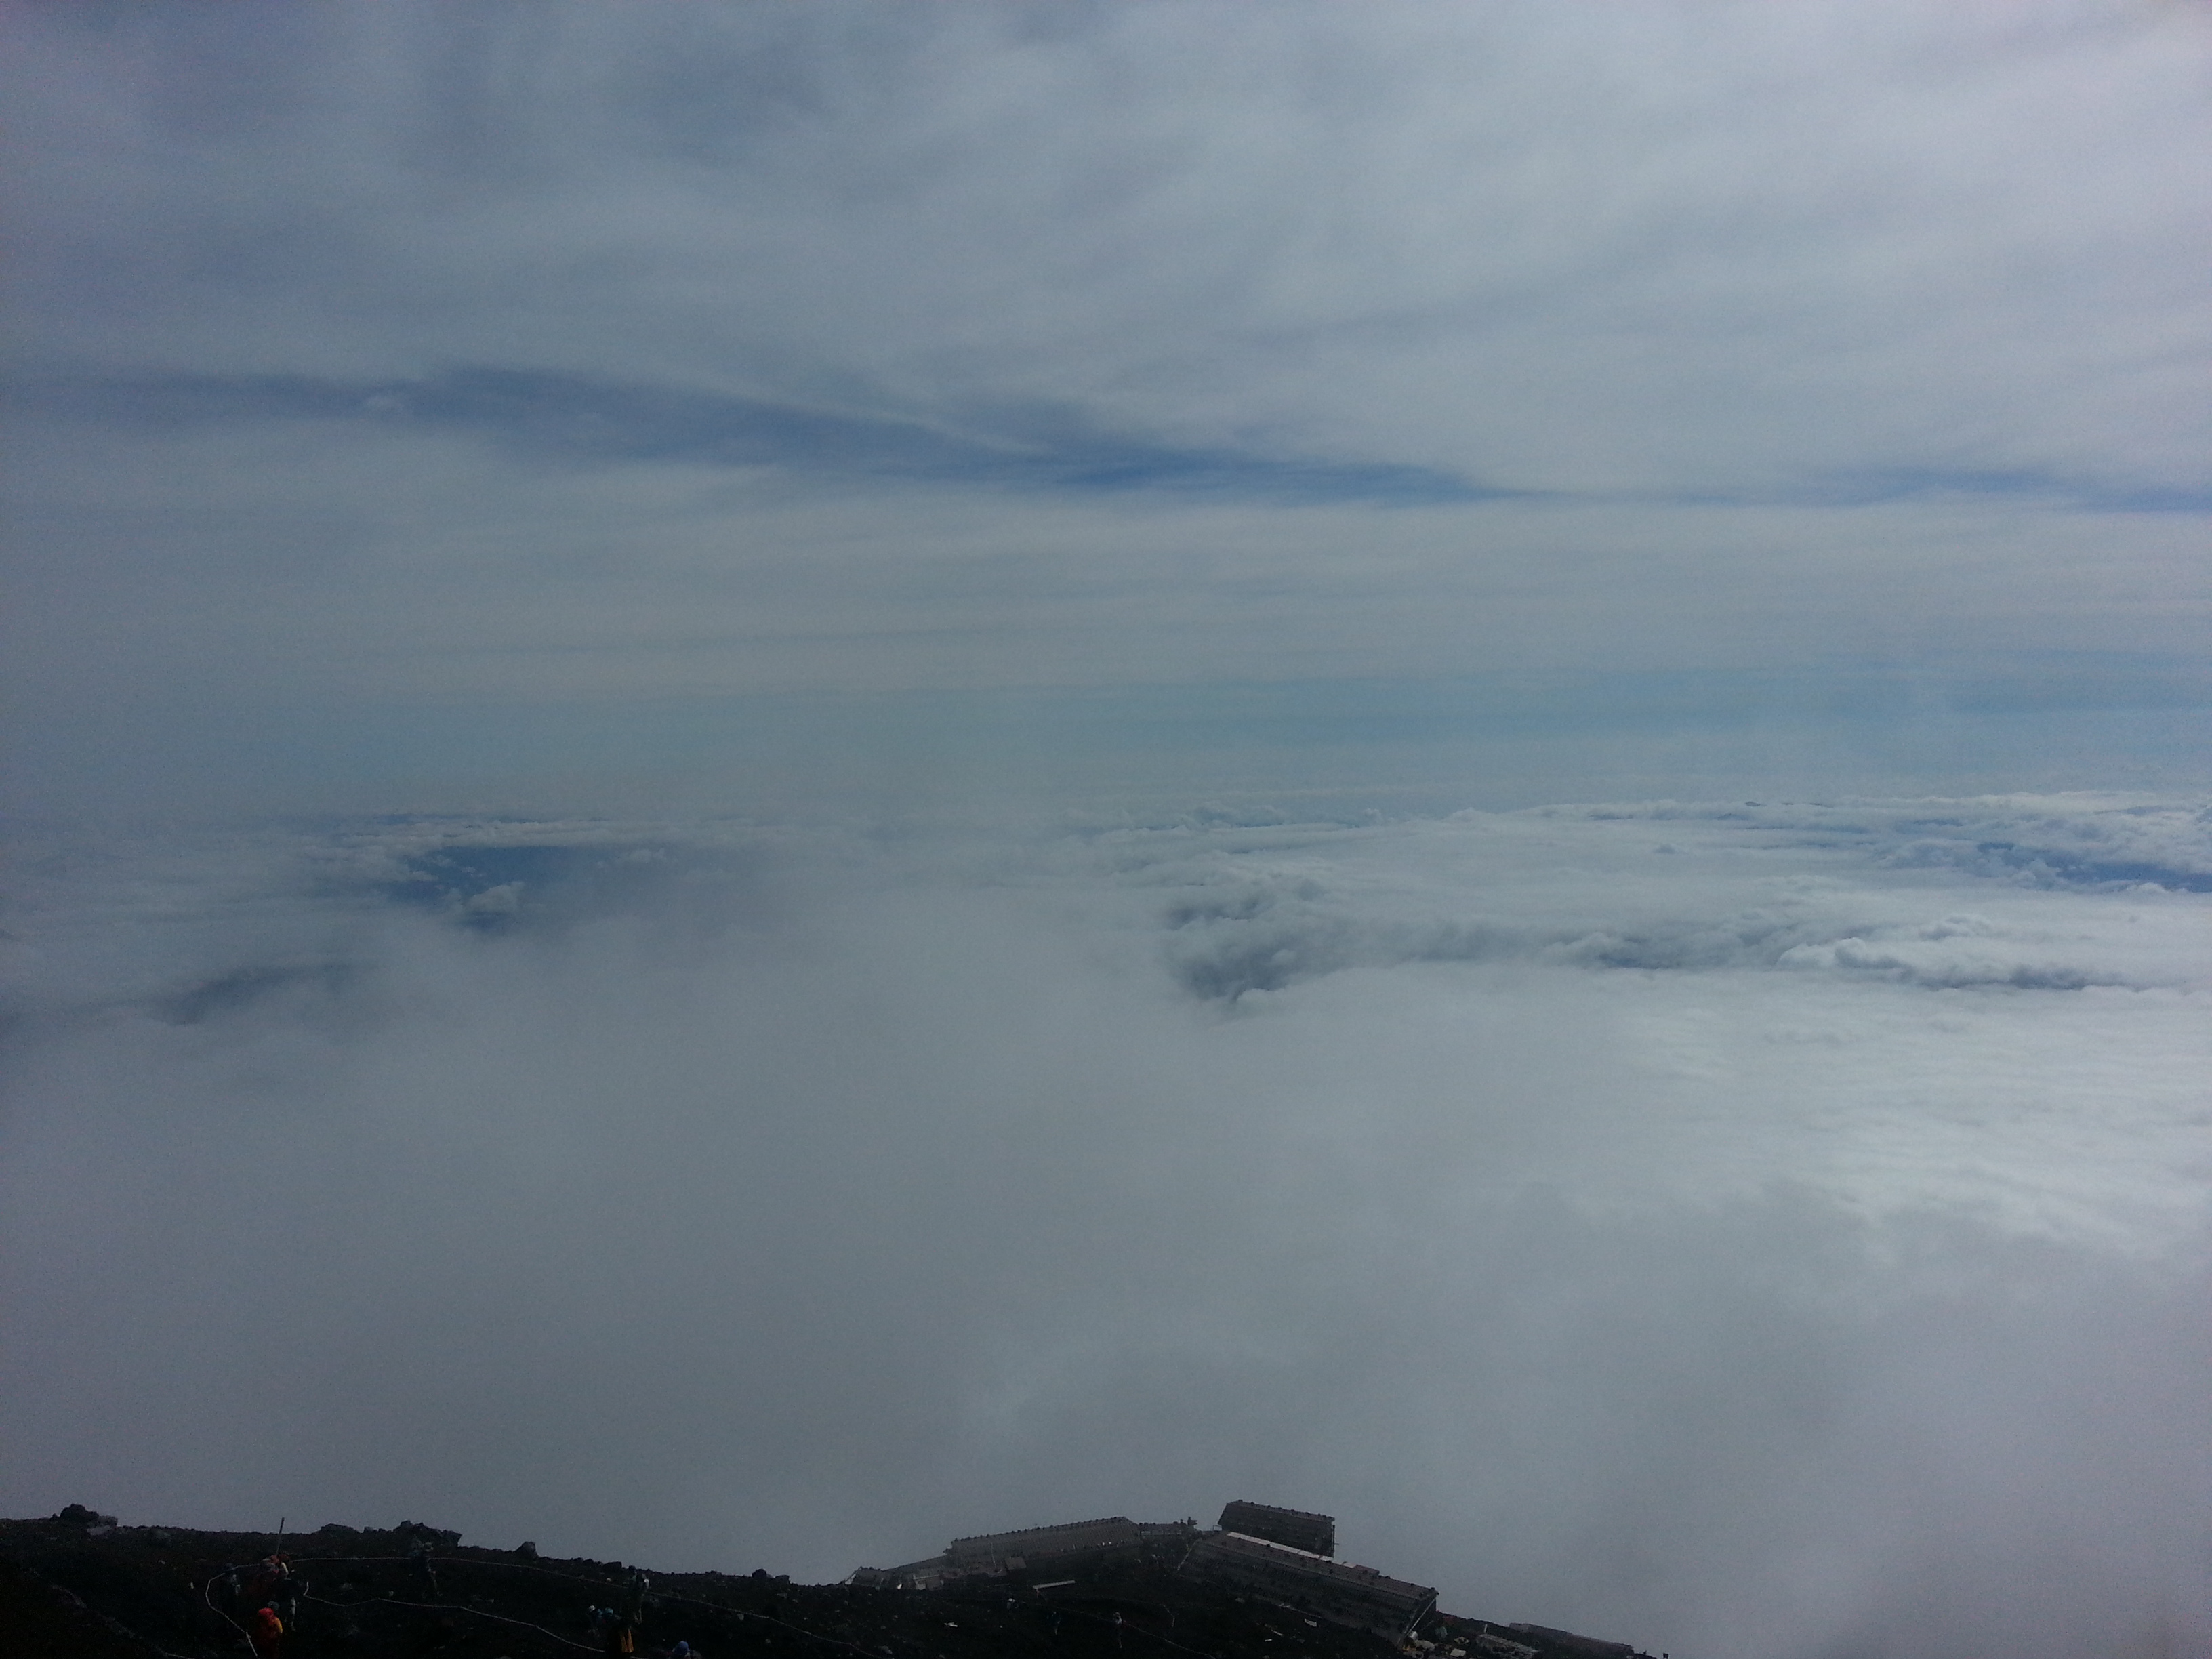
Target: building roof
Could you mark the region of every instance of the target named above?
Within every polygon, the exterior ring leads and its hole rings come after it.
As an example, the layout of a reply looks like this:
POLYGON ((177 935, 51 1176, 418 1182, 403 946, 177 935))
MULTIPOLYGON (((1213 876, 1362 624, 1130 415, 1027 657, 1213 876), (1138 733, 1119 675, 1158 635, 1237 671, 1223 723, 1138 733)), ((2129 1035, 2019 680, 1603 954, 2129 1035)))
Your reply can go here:
POLYGON ((1246 1500, 1234 1500, 1224 1507, 1218 1524, 1223 1531, 1257 1537, 1326 1556, 1333 1555, 1335 1543, 1334 1516, 1255 1503, 1246 1500))
POLYGON ((945 1553, 956 1561, 995 1555, 1050 1555, 1057 1553, 1135 1543, 1139 1536, 1136 1522, 1125 1516, 1114 1516, 986 1534, 976 1534, 954 1539, 945 1553))

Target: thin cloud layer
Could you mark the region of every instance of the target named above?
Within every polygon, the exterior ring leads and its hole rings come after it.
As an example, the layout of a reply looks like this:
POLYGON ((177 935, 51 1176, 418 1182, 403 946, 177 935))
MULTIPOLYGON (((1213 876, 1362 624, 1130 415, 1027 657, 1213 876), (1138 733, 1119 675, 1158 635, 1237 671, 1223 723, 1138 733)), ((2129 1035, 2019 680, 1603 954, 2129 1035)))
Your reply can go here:
POLYGON ((2137 471, 2199 489, 2201 400, 2185 390, 2201 300, 2185 283, 2188 163, 2209 142, 2191 66, 2209 46, 2186 9, 2117 5, 1933 17, 1914 7, 1737 7, 1692 18, 1522 8, 1470 15, 1392 8, 1353 20, 1316 6, 1255 31, 1235 9, 1144 7, 1056 15, 981 8, 890 27, 862 8, 611 18, 597 11, 336 11, 307 18, 31 12, 31 94, 64 149, 33 148, 25 195, 54 254, 30 288, 74 342, 282 369, 541 343, 530 368, 751 375, 766 392, 874 382, 896 398, 1090 404, 1116 425, 1327 433, 1395 461, 1501 474, 1515 487, 1773 477, 1793 463, 1832 470, 1839 441, 1875 465, 1923 465, 1940 430, 1955 471, 2137 471), (75 281, 92 273, 167 295, 119 337, 84 331, 75 281), (100 155, 97 204, 64 188, 66 149, 100 155), (1932 394, 1912 410, 1869 392, 1902 373, 1932 394), (2136 394, 2101 384, 2125 353, 2136 394))
MULTIPOLYGON (((1927 683, 1937 705, 2006 681, 2190 687, 2087 750, 2159 755, 2140 775, 1883 775, 1870 788, 2195 787, 2167 757, 2201 752, 2203 653, 2207 314, 2197 237, 2212 138, 2199 91, 2212 40, 2196 9, 2116 1, 2023 11, 1808 3, 1643 13, 1602 8, 1235 7, 936 8, 890 22, 877 8, 18 8, 11 33, 15 510, 8 665, 24 805, 64 813, 192 799, 211 809, 331 799, 334 779, 374 780, 343 804, 371 809, 511 769, 528 800, 623 756, 683 770, 738 744, 714 697, 1008 688, 1181 687, 1543 673, 1579 688, 1623 671, 1826 677, 1809 701, 1839 707, 1927 683)), ((1615 793, 1619 773, 1562 782, 1553 799, 1615 793)), ((819 746, 815 709, 784 747, 819 746)))
POLYGON ((2161 951, 2149 946, 2129 895, 2212 890, 2212 848, 2203 817, 2168 807, 2033 802, 1711 807, 1557 808, 1516 817, 1468 813, 1449 825, 1347 834, 1295 828, 1199 835, 1184 848, 1170 836, 1144 877, 1183 888, 1166 915, 1177 936, 1176 970, 1194 994, 1232 1000, 1356 966, 1420 962, 1528 961, 1630 970, 1788 969, 1871 974, 1931 986, 1982 984, 2060 989, 2152 982, 2128 977, 2148 969, 2175 987, 2190 982, 2197 958, 2185 932, 2161 951), (2008 920, 1975 912, 1932 916, 1910 875, 1883 897, 1809 878, 1823 865, 1855 870, 1869 864, 1887 872, 1957 872, 1990 879, 2008 920), (1667 873, 1642 871, 1624 891, 1590 892, 1565 850, 1583 840, 1617 859, 1631 825, 1668 833, 1649 847, 1667 873), (1752 904, 1717 914, 1700 874, 1717 861, 1735 878, 1749 857, 1771 860, 1778 872, 1753 887, 1752 904), (2125 929, 2104 938, 2077 931, 2092 911, 2076 895, 2122 895, 2125 929))
POLYGON ((2110 479, 2202 493, 2203 400, 2191 385, 2203 300, 2184 277, 2208 131, 2194 87, 2209 41, 2189 9, 2114 4, 2008 13, 1806 5, 1628 16, 1596 9, 1281 11, 1262 29, 1229 7, 1034 12, 976 6, 891 25, 865 8, 611 16, 591 9, 348 9, 316 15, 28 12, 23 88, 40 116, 20 194, 43 254, 26 281, 54 345, 100 361, 264 372, 385 373, 452 361, 671 380, 815 404, 836 391, 912 413, 975 407, 1085 410, 1101 426, 1212 447, 1273 431, 1302 451, 1488 477, 1511 489, 1757 488, 1853 469, 2110 479), (144 298, 118 334, 108 295, 144 298))

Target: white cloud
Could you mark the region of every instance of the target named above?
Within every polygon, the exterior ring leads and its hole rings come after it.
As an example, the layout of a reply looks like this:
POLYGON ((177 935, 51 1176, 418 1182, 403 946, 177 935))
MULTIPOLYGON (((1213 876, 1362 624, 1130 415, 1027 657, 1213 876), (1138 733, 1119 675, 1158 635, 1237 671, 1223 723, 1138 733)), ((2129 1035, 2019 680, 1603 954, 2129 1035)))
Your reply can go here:
MULTIPOLYGON (((1808 3, 1644 14, 1611 8, 1224 7, 935 8, 888 27, 875 10, 337 8, 316 12, 29 10, 13 40, 16 336, 36 345, 18 408, 12 672, 33 800, 174 797, 227 770, 265 781, 256 800, 314 793, 301 757, 356 732, 333 771, 406 793, 450 768, 427 738, 500 710, 582 704, 666 734, 672 709, 765 690, 1131 684, 1717 668, 2041 678, 2059 652, 2202 659, 2205 307, 2192 232, 2212 137, 2197 91, 2212 40, 2191 8, 2108 3, 2005 11, 1808 3)), ((2111 764, 1908 781, 1914 788, 2136 785, 2140 750, 2202 747, 2173 723, 2140 740, 2081 742, 2111 764)), ((580 735, 527 761, 541 776, 600 764, 580 735)))
POLYGON ((1440 465, 1509 484, 1562 489, 1753 489, 1863 469, 2024 471, 2202 489, 2201 296, 2188 282, 2195 185, 2212 143, 2196 88, 2212 40, 2188 8, 2081 5, 2014 14, 1798 4, 1674 14, 1552 7, 1460 12, 1193 7, 1099 9, 1042 29, 1025 12, 972 7, 887 29, 867 14, 512 12, 354 9, 253 30, 170 17, 38 19, 20 51, 38 114, 21 191, 43 254, 25 287, 57 345, 131 364, 389 374, 462 360, 574 368, 980 418, 1041 404, 1201 442, 1269 433, 1295 449, 1440 465))
POLYGON ((428 1511, 475 1534, 635 1558, 830 1574, 972 1528, 1096 1510, 1181 1515, 1247 1491, 1335 1509, 1353 1554, 1444 1585, 1449 1604, 1712 1654, 1932 1653, 1996 1641, 2030 1655, 2185 1631, 2203 1603, 2197 1443, 2205 1234, 2203 822, 2171 801, 2077 798, 1798 806, 1577 809, 1355 827, 1196 824, 989 842, 665 824, 402 823, 50 860, 16 927, 42 992, 20 1009, 7 1152, 10 1327, 9 1507, 92 1498, 148 1518, 245 1520, 270 1507, 356 1520, 428 1511), (1223 1010, 1184 988, 1192 933, 1231 927, 1255 894, 1303 939, 1352 939, 1346 963, 1223 1010), (2063 960, 2115 981, 2064 990, 1792 959, 1792 937, 2006 965, 2063 960), (1593 936, 1692 942, 1662 963, 1555 946, 1593 936), (1472 961, 1420 948, 1443 927, 1485 925, 1508 947, 1472 961), (1983 871, 1927 858, 1931 842, 2014 854, 1983 871))

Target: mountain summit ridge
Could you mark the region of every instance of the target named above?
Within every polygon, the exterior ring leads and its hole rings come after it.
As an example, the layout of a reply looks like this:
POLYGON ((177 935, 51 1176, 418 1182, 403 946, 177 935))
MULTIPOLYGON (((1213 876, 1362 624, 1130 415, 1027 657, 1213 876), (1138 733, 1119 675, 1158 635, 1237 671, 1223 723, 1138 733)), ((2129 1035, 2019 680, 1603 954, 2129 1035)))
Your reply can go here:
POLYGON ((547 1659, 580 1652, 749 1659, 858 1655, 863 1659, 1639 1659, 1632 1647, 1527 1624, 1500 1625, 1437 1611, 1434 1591, 1274 1540, 1185 1522, 1139 1524, 1121 1517, 955 1540, 971 1548, 901 1569, 860 1569, 842 1583, 808 1586, 767 1571, 656 1573, 628 1563, 462 1545, 459 1533, 410 1521, 384 1530, 330 1524, 290 1537, 119 1523, 75 1504, 45 1519, 0 1520, 0 1628, 11 1659, 207 1659, 270 1651, 249 1633, 264 1605, 284 1624, 276 1659, 547 1659), (1028 1557, 1001 1544, 1071 1543, 1028 1557))

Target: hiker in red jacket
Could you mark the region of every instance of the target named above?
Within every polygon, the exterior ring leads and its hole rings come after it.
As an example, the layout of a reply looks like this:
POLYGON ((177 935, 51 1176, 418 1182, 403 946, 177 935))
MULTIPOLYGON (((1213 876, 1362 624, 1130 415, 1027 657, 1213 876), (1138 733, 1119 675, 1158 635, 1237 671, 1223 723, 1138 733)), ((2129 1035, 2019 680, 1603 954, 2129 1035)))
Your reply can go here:
POLYGON ((252 1644, 258 1659, 279 1659, 284 1627, 273 1606, 264 1605, 254 1614, 250 1631, 252 1644))

